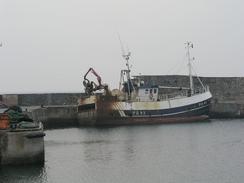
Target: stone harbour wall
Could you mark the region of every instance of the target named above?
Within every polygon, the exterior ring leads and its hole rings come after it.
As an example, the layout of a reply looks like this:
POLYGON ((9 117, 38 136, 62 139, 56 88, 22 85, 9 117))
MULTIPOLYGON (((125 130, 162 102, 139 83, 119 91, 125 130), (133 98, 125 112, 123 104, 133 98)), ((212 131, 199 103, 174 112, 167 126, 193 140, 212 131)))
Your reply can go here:
MULTIPOLYGON (((80 93, 48 93, 46 94, 9 94, 1 95, 0 100, 5 103, 11 105, 20 105, 24 110, 29 111, 35 111, 35 112, 30 113, 35 120, 39 120, 43 122, 45 127, 50 126, 48 127, 56 126, 56 123, 62 124, 64 126, 71 124, 72 126, 76 124, 77 119, 76 115, 76 107, 78 99, 84 94, 80 93)), ((244 118, 244 77, 200 77, 204 85, 208 85, 213 96, 211 103, 210 116, 213 118, 244 118)), ((157 76, 147 75, 142 75, 138 77, 145 81, 145 85, 179 86, 180 87, 189 87, 189 76, 173 75, 161 75, 157 76)), ((194 79, 194 86, 199 88, 200 84, 195 76, 194 79)))
MULTIPOLYGON (((208 85, 213 96, 211 103, 211 107, 210 112, 211 117, 222 118, 231 117, 229 118, 236 117, 244 117, 244 77, 200 77, 200 79, 204 85, 208 85)), ((189 87, 189 76, 171 75, 167 76, 140 76, 144 81, 146 85, 151 84, 155 85, 170 86, 189 87)), ((197 78, 194 76, 194 86, 199 87, 201 86, 197 78)))

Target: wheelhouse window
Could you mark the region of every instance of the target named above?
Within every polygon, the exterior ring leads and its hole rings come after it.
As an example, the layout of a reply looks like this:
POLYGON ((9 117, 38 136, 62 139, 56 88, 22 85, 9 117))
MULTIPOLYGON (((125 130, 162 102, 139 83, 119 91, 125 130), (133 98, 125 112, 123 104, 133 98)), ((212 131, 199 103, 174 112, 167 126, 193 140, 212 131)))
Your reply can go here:
POLYGON ((148 94, 148 89, 145 89, 145 94, 148 94))
POLYGON ((157 88, 154 88, 154 94, 158 93, 157 92, 157 88))

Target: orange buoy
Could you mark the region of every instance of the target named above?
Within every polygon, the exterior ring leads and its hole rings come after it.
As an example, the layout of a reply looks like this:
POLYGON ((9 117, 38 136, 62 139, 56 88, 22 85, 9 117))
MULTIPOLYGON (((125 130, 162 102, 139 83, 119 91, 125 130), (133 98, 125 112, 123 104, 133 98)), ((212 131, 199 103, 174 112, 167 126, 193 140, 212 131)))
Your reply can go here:
POLYGON ((3 113, 4 114, 0 114, 0 129, 8 129, 9 127, 9 119, 8 115, 3 113))

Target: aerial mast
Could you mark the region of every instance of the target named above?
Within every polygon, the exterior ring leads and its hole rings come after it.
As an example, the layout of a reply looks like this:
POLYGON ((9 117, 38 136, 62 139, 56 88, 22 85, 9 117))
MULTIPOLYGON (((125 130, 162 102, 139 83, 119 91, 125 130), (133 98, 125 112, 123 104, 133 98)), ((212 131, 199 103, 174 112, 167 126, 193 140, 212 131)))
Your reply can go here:
POLYGON ((184 43, 186 44, 187 54, 188 63, 189 73, 190 87, 190 91, 192 96, 194 93, 194 87, 192 73, 192 67, 191 62, 194 58, 192 59, 190 56, 190 48, 193 48, 193 43, 189 42, 184 43))
MULTIPOLYGON (((131 89, 133 89, 133 85, 131 85, 132 83, 131 84, 130 69, 129 61, 131 54, 131 53, 128 49, 126 54, 126 52, 125 52, 121 39, 119 33, 118 36, 120 43, 122 53, 122 57, 125 59, 126 63, 127 70, 122 70, 121 73, 121 78, 123 75, 123 73, 125 73, 127 78, 127 82, 128 96, 130 99, 131 95, 131 89)), ((122 82, 122 79, 121 80, 122 82)), ((120 84, 121 86, 121 83, 120 84)))

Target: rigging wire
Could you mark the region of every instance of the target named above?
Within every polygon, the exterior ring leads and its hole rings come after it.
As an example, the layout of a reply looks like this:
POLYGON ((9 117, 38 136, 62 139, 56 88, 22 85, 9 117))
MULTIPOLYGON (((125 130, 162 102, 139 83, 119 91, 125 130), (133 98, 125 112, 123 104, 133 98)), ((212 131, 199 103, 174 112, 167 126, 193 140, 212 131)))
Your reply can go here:
POLYGON ((186 56, 184 55, 181 60, 180 65, 178 62, 174 65, 172 65, 174 66, 170 68, 166 73, 168 76, 170 73, 170 72, 174 74, 173 70, 174 71, 175 69, 176 72, 174 73, 178 73, 184 69, 182 66, 183 66, 183 64, 185 61, 186 56))
MULTIPOLYGON (((182 60, 180 64, 177 63, 172 67, 168 70, 167 75, 169 75, 171 71, 173 74, 174 72, 173 73, 174 69, 176 71, 175 73, 179 73, 180 72, 186 68, 182 67, 183 65, 186 61, 185 58, 186 60, 186 56, 185 54, 182 58, 182 60)), ((205 85, 204 87, 203 83, 197 74, 194 64, 193 62, 192 67, 192 69, 194 73, 194 75, 197 79, 203 88, 205 88, 205 85)))
POLYGON ((202 82, 198 75, 197 74, 195 67, 193 65, 195 64, 192 64, 192 69, 196 78, 197 78, 202 87, 205 89, 205 87, 202 82))

